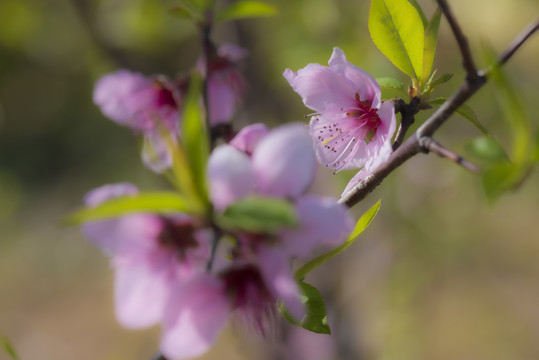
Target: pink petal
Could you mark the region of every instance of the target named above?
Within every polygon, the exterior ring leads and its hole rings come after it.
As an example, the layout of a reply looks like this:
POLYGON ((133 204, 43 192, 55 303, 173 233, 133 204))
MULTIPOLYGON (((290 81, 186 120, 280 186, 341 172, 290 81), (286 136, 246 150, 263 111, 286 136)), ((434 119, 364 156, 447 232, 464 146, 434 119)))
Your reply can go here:
POLYGON ((162 229, 162 223, 158 216, 147 214, 133 214, 117 218, 106 220, 89 222, 82 225, 82 231, 84 235, 105 252, 112 256, 120 256, 138 254, 143 254, 157 246, 157 238, 162 229))
POLYGON ((231 118, 235 111, 238 100, 238 97, 235 89, 229 81, 227 71, 229 70, 221 70, 223 71, 218 71, 211 74, 208 84, 209 102, 209 113, 211 125, 215 125, 228 122, 231 118))
POLYGON ((384 101, 379 109, 378 114, 381 120, 381 123, 377 131, 377 136, 380 137, 382 142, 386 143, 391 142, 394 133, 396 129, 396 119, 394 107, 393 103, 390 101, 384 101))
POLYGON ((95 86, 93 96, 94 103, 100 107, 103 114, 118 123, 124 125, 129 125, 140 108, 151 103, 152 99, 138 96, 152 90, 153 86, 150 80, 138 73, 134 73, 127 70, 119 70, 119 71, 105 75, 98 80, 95 86))
POLYGON ((228 206, 251 193, 254 189, 255 177, 249 156, 229 145, 222 145, 215 149, 210 157, 208 164, 208 178, 210 185, 210 196, 216 209, 223 210, 228 206))
POLYGON ((256 124, 249 125, 241 129, 239 133, 229 142, 229 146, 230 145, 241 151, 245 152, 246 154, 251 155, 257 145, 269 132, 269 131, 265 124, 258 123, 256 124))
POLYGON ((104 202, 113 198, 132 195, 136 195, 138 193, 138 189, 135 185, 128 183, 117 183, 113 184, 108 184, 92 190, 85 195, 84 201, 86 205, 90 207, 94 207, 104 202))
POLYGON ((374 108, 379 108, 381 101, 381 93, 379 85, 371 75, 347 61, 343 51, 335 46, 329 62, 330 69, 336 72, 348 82, 350 87, 354 88, 359 95, 361 101, 367 100, 372 102, 371 106, 374 108))
POLYGON ((169 301, 164 318, 164 328, 161 343, 161 350, 166 357, 172 359, 186 359, 201 355, 207 351, 216 340, 218 335, 228 319, 230 308, 223 285, 219 280, 208 275, 202 275, 183 287, 176 288, 169 301))
POLYGON ((156 130, 151 132, 147 132, 144 136, 144 141, 141 155, 144 165, 149 169, 156 173, 161 173, 168 169, 172 166, 172 154, 171 150, 156 130))
POLYGON ((225 58, 231 61, 236 62, 244 58, 248 55, 248 51, 245 49, 241 47, 231 43, 226 43, 221 45, 220 45, 217 52, 219 57, 225 58))
POLYGON ((306 257, 316 248, 322 245, 334 247, 341 244, 344 239, 351 231, 353 227, 353 222, 345 206, 338 204, 336 199, 332 198, 324 198, 312 195, 307 195, 300 198, 296 201, 296 210, 299 215, 300 223, 298 227, 283 232, 281 236, 283 240, 283 245, 290 256, 306 257))
POLYGON ((313 180, 315 172, 315 161, 312 146, 312 142, 303 125, 295 123, 281 126, 275 129, 258 144, 252 156, 253 166, 257 181, 258 189, 261 194, 286 197, 296 197, 303 193, 313 180))
POLYGON ((286 69, 283 75, 288 81, 292 87, 302 98, 305 105, 310 108, 320 113, 328 111, 336 111, 340 109, 355 105, 355 101, 356 87, 351 86, 350 82, 328 67, 312 63, 295 73, 289 69, 286 69))
POLYGON ((130 328, 142 328, 154 325, 161 320, 164 312, 164 308, 169 294, 169 290, 172 284, 166 272, 162 271, 158 272, 146 263, 138 261, 134 262, 123 262, 117 266, 115 273, 115 301, 116 315, 120 323, 124 326, 130 328))
POLYGON ((287 310, 297 321, 302 320, 305 314, 305 310, 300 298, 301 293, 297 284, 292 274, 290 260, 286 253, 280 249, 272 248, 265 246, 259 247, 258 255, 261 274, 268 289, 272 292, 276 299, 281 300, 284 304, 287 310))

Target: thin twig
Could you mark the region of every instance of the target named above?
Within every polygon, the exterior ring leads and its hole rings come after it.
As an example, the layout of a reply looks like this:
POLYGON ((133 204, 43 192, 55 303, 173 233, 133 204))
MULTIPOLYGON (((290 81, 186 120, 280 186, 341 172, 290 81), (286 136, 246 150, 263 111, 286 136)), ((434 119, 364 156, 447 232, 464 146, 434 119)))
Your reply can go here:
POLYGON ((454 162, 468 170, 477 173, 481 172, 480 171, 479 167, 463 158, 463 157, 452 151, 446 148, 434 139, 431 137, 426 137, 426 136, 419 139, 419 143, 421 147, 427 151, 433 152, 441 157, 446 158, 454 162))
POLYGON ((499 64, 502 65, 506 63, 511 57, 520 47, 533 33, 539 29, 539 19, 529 25, 516 37, 506 50, 502 53, 498 59, 499 64))
POLYGON ((445 0, 437 0, 437 4, 438 3, 442 12, 446 18, 450 26, 458 44, 463 60, 463 66, 467 73, 467 77, 475 77, 477 74, 476 68, 473 59, 468 43, 468 41, 457 22, 455 17, 449 6, 445 0))
MULTIPOLYGON (((463 63, 468 75, 464 80, 460 88, 418 128, 414 135, 410 136, 405 142, 392 153, 386 161, 377 168, 367 177, 361 181, 339 199, 339 203, 352 207, 363 199, 379 185, 389 174, 406 161, 422 151, 420 143, 420 138, 432 136, 458 108, 487 82, 486 71, 476 71, 466 40, 456 22, 446 2, 442 0, 437 0, 444 14, 450 23, 462 53, 463 63)), ((537 24, 530 26, 515 39, 499 59, 499 65, 503 65, 511 56, 537 29, 537 24)))

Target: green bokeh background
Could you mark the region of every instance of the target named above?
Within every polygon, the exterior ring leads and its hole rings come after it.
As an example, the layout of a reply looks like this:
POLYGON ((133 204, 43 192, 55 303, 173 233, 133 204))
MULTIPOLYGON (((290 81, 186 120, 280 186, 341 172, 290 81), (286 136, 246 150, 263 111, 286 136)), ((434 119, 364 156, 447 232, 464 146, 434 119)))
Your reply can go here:
MULTIPOLYGON (((80 360, 149 359, 158 346, 159 330, 129 331, 115 323, 112 301, 112 275, 106 257, 84 240, 77 229, 60 227, 60 218, 80 205, 84 192, 107 182, 130 181, 145 189, 165 189, 167 184, 140 165, 137 142, 129 131, 104 118, 91 101, 93 84, 100 75, 122 67, 149 74, 158 73, 172 75, 193 65, 199 52, 195 27, 166 13, 173 1, 143 0, 0 0, 0 335, 9 337, 22 359, 75 359, 80 360)), ((405 164, 353 211, 357 217, 381 197, 383 206, 377 218, 361 239, 344 254, 313 273, 308 280, 320 288, 329 304, 335 352, 319 350, 320 359, 446 359, 503 360, 539 358, 539 185, 537 172, 532 172, 518 192, 507 194, 490 206, 484 198, 478 177, 434 155, 420 155, 405 164)), ((214 34, 215 41, 237 43, 251 51, 242 66, 251 88, 235 122, 238 127, 251 122, 266 122, 273 125, 288 121, 305 121, 302 116, 309 113, 281 75, 286 67, 296 70, 312 62, 326 64, 334 45, 343 49, 349 60, 377 77, 393 76, 405 80, 372 44, 367 30, 368 0, 273 0, 280 10, 276 17, 219 25, 214 34)), ((537 0, 450 1, 474 51, 479 51, 486 42, 500 52, 539 12, 537 0)), ((204 359, 300 358, 287 353, 286 332, 276 334, 267 342, 231 326, 204 359)), ((539 123, 539 40, 536 35, 508 63, 506 71, 520 91, 536 130, 539 123)), ((502 119, 493 86, 489 84, 469 101, 481 121, 504 143, 510 146, 506 119, 502 119)), ((446 24, 443 20, 435 66, 442 73, 455 72, 454 80, 438 90, 438 96, 448 96, 463 78, 458 51, 446 24)), ((436 134, 442 143, 464 154, 467 142, 481 134, 466 121, 456 116, 436 134)), ((337 197, 353 173, 333 176, 321 168, 312 191, 337 197)), ((313 337, 302 352, 328 342, 328 338, 313 337)), ((433 12, 433 2, 421 1, 428 15, 433 12)), ((0 350, 0 359, 8 358, 0 350)))

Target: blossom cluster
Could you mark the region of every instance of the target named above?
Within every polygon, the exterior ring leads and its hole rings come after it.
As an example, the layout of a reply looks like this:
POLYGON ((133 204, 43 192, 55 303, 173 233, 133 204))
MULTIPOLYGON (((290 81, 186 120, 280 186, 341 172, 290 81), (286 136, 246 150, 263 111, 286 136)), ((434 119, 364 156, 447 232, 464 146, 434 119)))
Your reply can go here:
MULTIPOLYGON (((211 206, 210 213, 200 214, 139 212, 104 220, 89 221, 82 226, 84 234, 110 257, 115 273, 115 307, 118 321, 128 328, 141 328, 161 324, 163 331, 160 350, 169 359, 195 358, 209 349, 231 316, 249 323, 263 333, 267 330, 267 318, 275 313, 277 302, 283 303, 290 315, 299 321, 305 316, 305 309, 291 265, 294 259, 309 259, 317 249, 336 247, 347 237, 354 226, 346 208, 334 199, 306 193, 314 179, 318 162, 335 170, 362 168, 349 187, 370 172, 389 155, 391 137, 395 129, 395 116, 391 103, 381 101, 379 86, 369 74, 347 62, 342 51, 335 48, 328 67, 312 63, 295 73, 287 69, 284 75, 294 90, 302 96, 304 104, 318 113, 311 118, 309 132, 303 124, 291 123, 269 130, 264 124, 253 124, 242 129, 230 141, 215 148, 208 159, 206 180, 211 206), (269 230, 254 230, 224 227, 215 219, 243 201, 257 198, 283 201, 293 209, 295 224, 284 224, 269 230)), ((95 87, 94 100, 105 115, 120 125, 126 126, 144 138, 142 157, 144 164, 154 172, 162 172, 172 166, 172 150, 163 137, 164 132, 172 139, 179 139, 183 101, 189 77, 171 80, 163 76, 147 77, 124 69, 100 78, 95 87)), ((200 59, 197 68, 206 77, 209 122, 211 126, 228 122, 234 113, 245 85, 234 64, 245 54, 241 49, 225 45, 214 59, 200 59)), ((88 193, 84 201, 89 209, 113 199, 138 195, 138 189, 128 182, 102 186, 88 193)))

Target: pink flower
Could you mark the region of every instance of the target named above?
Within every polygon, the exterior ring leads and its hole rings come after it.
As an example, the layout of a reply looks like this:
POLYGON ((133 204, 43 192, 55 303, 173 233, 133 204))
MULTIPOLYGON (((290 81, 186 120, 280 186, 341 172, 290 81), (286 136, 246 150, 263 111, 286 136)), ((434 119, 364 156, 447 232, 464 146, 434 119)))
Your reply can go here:
MULTIPOLYGON (((229 122, 235 112, 237 107, 241 102, 246 87, 246 83, 237 68, 238 61, 247 55, 247 50, 232 44, 223 44, 218 49, 216 54, 210 58, 209 66, 208 89, 209 113, 210 125, 216 125, 229 122)), ((198 69, 205 76, 206 74, 206 62, 202 57, 197 65, 198 69)))
MULTIPOLYGON (((89 222, 83 225, 82 230, 85 235, 111 257, 111 263, 115 270, 115 311, 120 324, 130 328, 141 328, 151 326, 162 321, 165 314, 165 308, 170 301, 177 301, 171 293, 172 289, 185 284, 198 273, 204 271, 209 255, 208 237, 203 230, 198 230, 191 218, 181 214, 166 217, 150 214, 133 214, 107 220, 89 222)), ((130 184, 123 183, 103 186, 92 191, 85 198, 86 204, 92 207, 112 198, 135 195, 138 191, 136 187, 130 184)))
POLYGON ((270 132, 263 126, 256 124, 242 130, 232 142, 242 150, 229 145, 223 145, 217 148, 210 157, 208 168, 211 196, 218 211, 247 196, 255 194, 291 200, 297 211, 300 224, 297 228, 283 228, 278 235, 253 234, 247 233, 237 234, 237 242, 229 261, 216 267, 214 277, 206 274, 197 276, 189 284, 178 289, 183 300, 172 304, 168 307, 161 349, 166 356, 177 359, 200 355, 209 349, 232 312, 264 332, 264 315, 271 314, 277 301, 282 301, 292 315, 299 319, 303 318, 304 310, 300 298, 300 292, 291 270, 291 259, 306 256, 315 248, 325 244, 337 245, 352 228, 351 220, 345 207, 337 204, 335 199, 323 198, 304 194, 314 176, 315 166, 311 140, 301 124, 290 124, 279 127, 270 132))
POLYGON ((101 77, 96 83, 94 90, 93 97, 95 104, 99 106, 104 115, 119 124, 127 127, 144 136, 144 144, 142 152, 142 157, 146 166, 155 172, 162 172, 171 166, 172 159, 169 151, 161 136, 160 131, 164 129, 172 133, 172 138, 175 139, 179 133, 179 118, 180 114, 177 94, 178 88, 162 76, 148 78, 138 73, 134 73, 127 70, 120 70, 101 77))
POLYGON ((289 69, 285 69, 284 76, 292 87, 302 98, 305 105, 317 112, 310 120, 310 134, 314 141, 316 156, 320 163, 336 171, 347 169, 363 168, 354 179, 355 183, 365 177, 391 154, 391 139, 396 127, 394 108, 391 102, 382 102, 379 85, 368 73, 348 62, 342 50, 334 48, 328 67, 317 64, 310 64, 296 73, 289 69))

